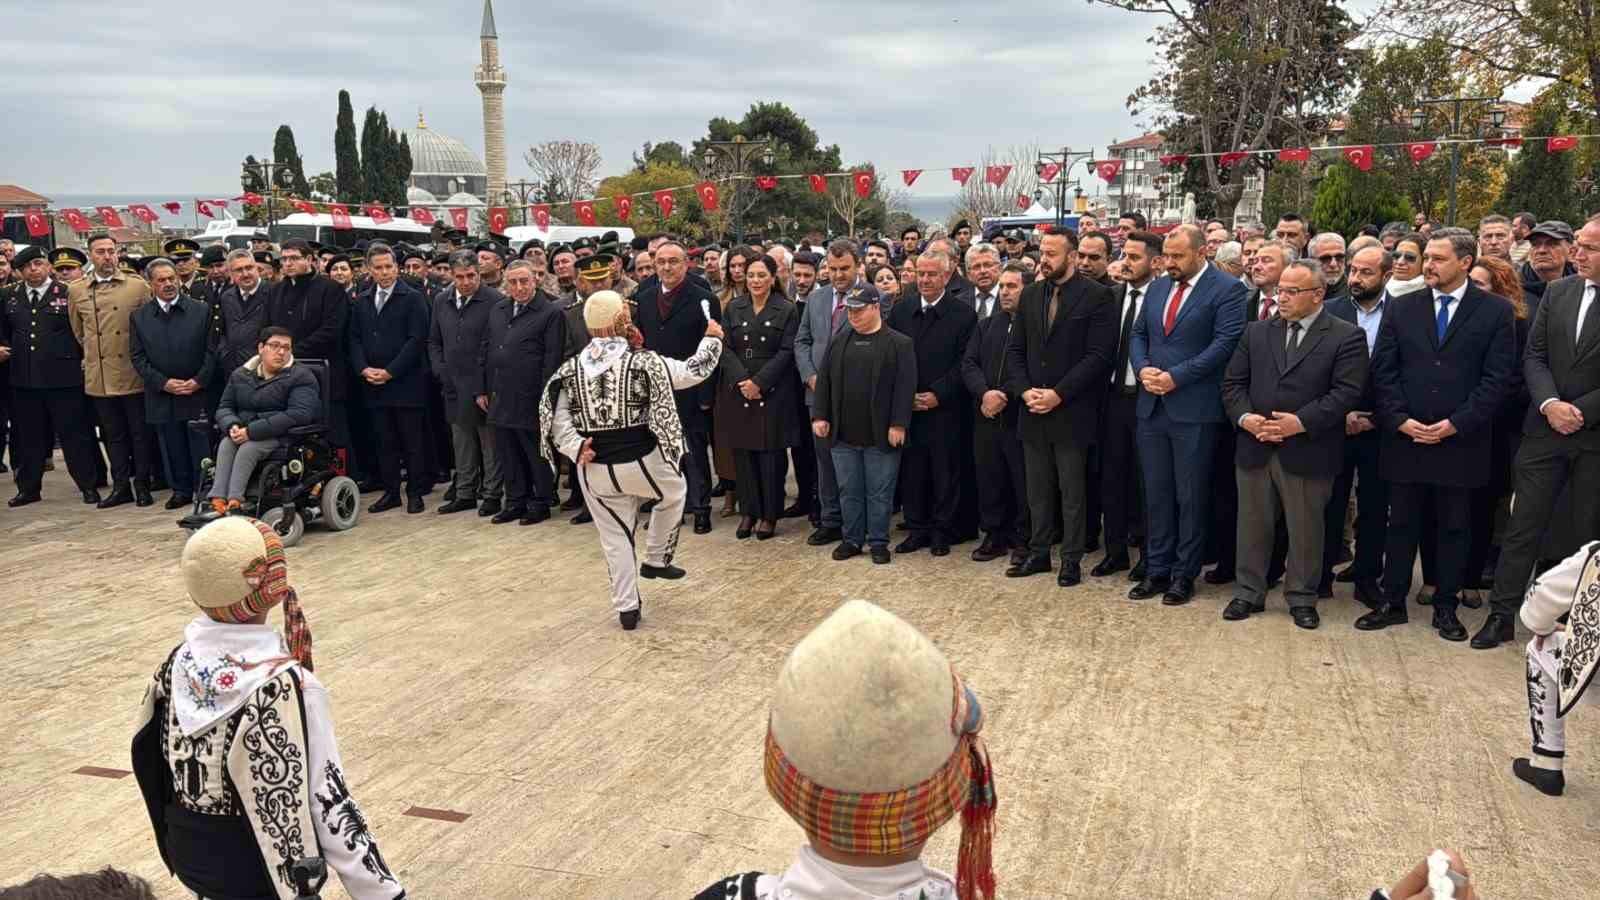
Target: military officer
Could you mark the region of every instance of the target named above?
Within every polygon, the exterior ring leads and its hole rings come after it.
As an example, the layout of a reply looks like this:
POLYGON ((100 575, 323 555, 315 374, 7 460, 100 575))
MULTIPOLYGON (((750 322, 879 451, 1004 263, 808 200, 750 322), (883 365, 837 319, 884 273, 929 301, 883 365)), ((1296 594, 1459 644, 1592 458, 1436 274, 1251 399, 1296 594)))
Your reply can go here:
POLYGON ((194 240, 186 238, 177 238, 167 241, 163 246, 163 252, 166 258, 173 262, 180 280, 180 292, 193 298, 198 285, 203 283, 204 277, 200 272, 200 247, 194 240))
POLYGON ((50 264, 55 274, 55 279, 63 284, 70 284, 79 280, 83 277, 84 268, 88 263, 88 257, 83 251, 72 247, 61 247, 51 252, 50 264))
POLYGON ((95 489, 95 449, 85 401, 81 346, 69 322, 69 288, 51 276, 51 266, 41 248, 31 246, 18 253, 14 260, 23 280, 0 295, 4 313, 0 320, 0 362, 6 362, 11 384, 11 416, 15 427, 13 456, 19 493, 7 503, 13 508, 40 501, 43 468, 55 440, 62 446, 68 468, 86 504, 100 503, 101 497, 95 489))
POLYGON ((135 309, 151 299, 150 287, 141 277, 118 270, 115 241, 107 234, 96 234, 89 239, 89 252, 94 267, 91 275, 69 287, 68 321, 82 348, 84 392, 92 398, 110 464, 112 493, 98 504, 102 510, 135 501, 139 506, 151 506, 150 486, 156 462, 144 417, 144 385, 132 362, 129 345, 131 332, 130 319, 135 309))

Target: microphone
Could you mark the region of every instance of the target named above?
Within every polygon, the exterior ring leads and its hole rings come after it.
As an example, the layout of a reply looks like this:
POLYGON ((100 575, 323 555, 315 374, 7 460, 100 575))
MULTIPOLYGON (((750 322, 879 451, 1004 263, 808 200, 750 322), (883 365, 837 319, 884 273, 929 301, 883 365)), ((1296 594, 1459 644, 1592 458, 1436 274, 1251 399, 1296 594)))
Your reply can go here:
POLYGON ((709 301, 708 299, 702 298, 700 305, 705 319, 708 322, 712 321, 711 311, 709 301))

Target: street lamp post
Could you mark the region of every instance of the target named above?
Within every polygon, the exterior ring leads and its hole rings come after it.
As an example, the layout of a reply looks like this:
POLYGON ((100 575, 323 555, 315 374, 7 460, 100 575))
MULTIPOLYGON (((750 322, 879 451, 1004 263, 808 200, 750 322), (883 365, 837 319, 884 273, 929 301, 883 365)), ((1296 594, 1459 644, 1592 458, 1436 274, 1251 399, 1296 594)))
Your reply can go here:
POLYGON ((522 225, 527 225, 527 211, 529 201, 533 193, 538 187, 537 183, 530 182, 524 179, 506 184, 506 196, 508 200, 514 196, 518 201, 519 219, 522 225))
MULTIPOLYGON (((1419 99, 1417 108, 1411 112, 1411 126, 1419 131, 1426 125, 1428 106, 1449 106, 1451 110, 1451 130, 1447 137, 1450 141, 1450 156, 1446 218, 1449 225, 1456 225, 1457 201, 1457 183, 1460 164, 1460 141, 1468 136, 1463 133, 1462 117, 1464 108, 1470 104, 1499 104, 1500 97, 1442 97, 1419 99)), ((1503 108, 1497 105, 1490 109, 1490 126, 1497 133, 1503 125, 1505 116, 1503 108)))
POLYGON ((752 162, 758 156, 763 164, 769 167, 774 163, 774 142, 770 137, 753 141, 748 140, 741 134, 737 134, 732 141, 706 141, 703 158, 707 175, 712 175, 718 163, 723 162, 734 177, 733 210, 734 239, 736 243, 742 242, 743 207, 740 196, 752 162))
POLYGON ((1058 164, 1060 168, 1055 180, 1056 208, 1056 225, 1061 226, 1064 221, 1068 182, 1071 167, 1079 161, 1087 161, 1093 158, 1093 148, 1086 151, 1072 151, 1070 147, 1064 147, 1061 151, 1053 153, 1040 153, 1040 159, 1036 165, 1041 168, 1050 163, 1058 164))
POLYGON ((273 233, 274 219, 274 200, 279 189, 289 189, 293 183, 293 168, 287 163, 272 162, 269 157, 252 164, 243 162, 242 169, 241 184, 245 190, 263 194, 267 209, 265 229, 270 237, 273 233))

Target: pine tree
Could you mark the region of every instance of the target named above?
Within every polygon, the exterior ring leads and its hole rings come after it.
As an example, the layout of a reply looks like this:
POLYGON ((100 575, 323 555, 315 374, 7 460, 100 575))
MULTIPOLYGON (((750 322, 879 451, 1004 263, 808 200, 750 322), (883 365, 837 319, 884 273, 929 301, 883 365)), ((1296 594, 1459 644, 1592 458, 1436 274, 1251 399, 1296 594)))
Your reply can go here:
POLYGON ((1320 183, 1313 203, 1312 218, 1320 231, 1334 231, 1352 240, 1364 225, 1411 219, 1410 201, 1398 189, 1392 176, 1377 170, 1363 172, 1347 162, 1330 165, 1320 183))
POLYGON ((346 90, 340 90, 338 97, 338 110, 335 135, 335 152, 336 168, 335 175, 337 200, 344 202, 359 202, 364 192, 364 183, 361 159, 357 147, 357 139, 350 96, 346 90))
MULTIPOLYGON (((1517 153, 1506 180, 1498 208, 1510 211, 1532 211, 1539 220, 1557 219, 1570 222, 1578 218, 1573 187, 1575 153, 1571 151, 1549 153, 1543 137, 1525 143, 1517 153)), ((1561 134, 1560 109, 1554 102, 1536 102, 1523 129, 1527 133, 1544 136, 1561 134)))
POLYGON ((283 188, 298 198, 309 196, 310 188, 304 172, 303 161, 297 150, 295 139, 290 125, 284 124, 279 126, 275 135, 273 157, 276 165, 288 165, 291 179, 283 188))

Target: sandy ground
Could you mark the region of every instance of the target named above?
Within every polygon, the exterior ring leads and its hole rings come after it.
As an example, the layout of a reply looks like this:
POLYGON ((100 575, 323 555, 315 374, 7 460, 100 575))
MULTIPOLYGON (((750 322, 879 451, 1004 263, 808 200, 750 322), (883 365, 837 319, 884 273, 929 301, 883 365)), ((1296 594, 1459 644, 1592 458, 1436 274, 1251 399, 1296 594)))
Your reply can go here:
MULTIPOLYGON (((1437 639, 1420 609, 1409 626, 1366 635, 1349 627, 1360 609, 1342 584, 1318 632, 1297 631, 1277 596, 1265 615, 1240 624, 1220 620, 1227 592, 1211 587, 1185 609, 1128 601, 1122 575, 1063 591, 1049 577, 1005 580, 1002 563, 973 564, 968 544, 940 561, 923 552, 881 568, 864 557, 840 564, 804 544, 804 522, 785 522, 776 541, 735 543, 731 519, 704 538, 685 532, 678 560, 691 572, 683 582, 645 582, 645 623, 625 634, 608 608, 604 568, 592 526, 494 526, 469 514, 438 517, 436 493, 423 516, 388 511, 341 535, 313 529, 289 560, 315 634, 318 674, 330 688, 348 776, 389 861, 415 898, 684 898, 727 873, 784 867, 803 836, 764 793, 759 758, 769 691, 787 648, 846 598, 869 598, 915 623, 944 649, 984 701, 1001 799, 995 864, 1002 898, 1364 898, 1440 844, 1461 848, 1488 898, 1592 897, 1600 849, 1596 720, 1577 713, 1567 797, 1550 800, 1513 779, 1509 759, 1528 750, 1520 645, 1483 653, 1437 639), (459 823, 403 815, 413 805, 469 814, 459 823)), ((115 864, 153 879, 162 897, 185 896, 160 865, 134 780, 74 774, 83 765, 127 770, 129 738, 143 687, 192 616, 175 568, 184 535, 160 509, 83 507, 60 470, 46 477, 47 502, 0 513, 1 696, 0 883, 115 864)), ((927 861, 951 869, 957 830, 951 825, 928 846, 927 861)))

